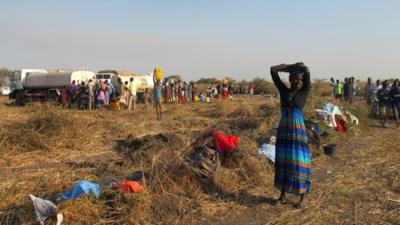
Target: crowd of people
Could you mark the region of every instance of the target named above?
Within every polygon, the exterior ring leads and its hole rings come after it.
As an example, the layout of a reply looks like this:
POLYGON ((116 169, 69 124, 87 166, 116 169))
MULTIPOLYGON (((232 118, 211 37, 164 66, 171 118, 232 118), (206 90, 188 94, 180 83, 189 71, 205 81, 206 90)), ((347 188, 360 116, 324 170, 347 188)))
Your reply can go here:
MULTIPOLYGON (((382 82, 378 80, 374 83, 371 78, 368 78, 367 82, 364 89, 364 98, 367 104, 371 106, 371 112, 374 117, 379 119, 381 127, 386 127, 386 123, 390 115, 394 115, 397 122, 397 126, 400 127, 399 110, 400 112, 400 97, 399 80, 386 80, 382 82)), ((354 76, 349 78, 345 78, 343 84, 339 79, 335 81, 334 78, 331 78, 331 85, 333 88, 333 94, 335 98, 341 101, 347 102, 351 104, 355 96, 361 91, 359 82, 355 81, 354 76)))
POLYGON ((382 82, 378 79, 375 84, 369 77, 365 86, 365 93, 364 98, 367 104, 371 105, 371 109, 372 113, 375 117, 379 118, 381 126, 386 128, 386 123, 390 115, 393 114, 395 118, 397 123, 397 127, 400 128, 400 120, 399 116, 400 106, 400 83, 399 79, 393 80, 385 80, 382 82))
MULTIPOLYGON (((254 94, 255 86, 252 84, 234 84, 225 80, 219 83, 211 84, 207 87, 200 90, 195 82, 189 82, 171 79, 158 80, 154 79, 154 90, 145 89, 141 91, 140 100, 146 107, 153 102, 156 109, 158 118, 161 118, 161 104, 165 103, 169 104, 176 103, 182 104, 190 102, 199 102, 206 103, 218 98, 225 100, 231 99, 236 94, 254 94)), ((138 89, 133 77, 128 81, 123 82, 119 77, 116 86, 106 80, 89 80, 88 83, 82 81, 79 85, 75 80, 68 86, 60 89, 60 97, 59 101, 64 108, 97 109, 102 107, 135 110, 138 99, 138 89)))
POLYGON ((236 85, 236 86, 232 83, 224 82, 224 81, 215 85, 211 83, 203 92, 199 90, 195 82, 188 82, 179 80, 175 81, 173 80, 165 80, 162 84, 162 91, 164 99, 164 103, 183 103, 192 101, 193 102, 209 102, 216 98, 229 99, 235 94, 254 94, 254 85, 236 85))
POLYGON ((334 78, 331 78, 331 85, 333 88, 333 94, 335 97, 335 99, 338 99, 342 101, 342 100, 351 104, 352 103, 354 98, 360 90, 360 86, 359 81, 356 82, 354 77, 348 77, 350 78, 345 78, 343 84, 338 78, 335 82, 334 78))
POLYGON ((105 106, 109 105, 111 100, 118 94, 116 88, 112 84, 107 81, 103 81, 95 82, 91 78, 86 84, 83 80, 79 85, 74 79, 69 86, 60 89, 60 101, 61 105, 65 108, 72 108, 76 107, 81 109, 85 108, 92 109, 101 106, 105 106))

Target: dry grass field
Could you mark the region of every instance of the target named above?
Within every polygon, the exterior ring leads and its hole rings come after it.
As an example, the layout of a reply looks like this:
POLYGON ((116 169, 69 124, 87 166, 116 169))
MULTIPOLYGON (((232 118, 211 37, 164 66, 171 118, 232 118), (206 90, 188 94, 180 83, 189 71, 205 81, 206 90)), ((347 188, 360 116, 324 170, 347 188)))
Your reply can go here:
MULTIPOLYGON (((360 118, 361 125, 345 134, 338 135, 332 130, 332 135, 322 141, 335 143, 339 146, 335 157, 324 155, 322 149, 312 149, 313 158, 311 191, 302 209, 294 209, 291 204, 275 205, 273 200, 280 195, 273 187, 274 167, 267 159, 257 154, 258 146, 274 134, 273 126, 279 121, 279 107, 277 99, 270 99, 260 96, 239 96, 228 102, 217 101, 205 104, 167 105, 163 108, 163 119, 158 122, 153 108, 140 105, 136 112, 124 111, 98 110, 94 111, 66 110, 45 104, 33 103, 23 107, 8 106, 8 98, 0 97, 0 224, 35 224, 35 217, 29 194, 54 201, 59 194, 69 190, 76 181, 83 179, 99 183, 101 187, 101 195, 98 199, 91 195, 74 200, 58 203, 58 211, 64 214, 64 224, 281 224, 400 224, 400 131, 390 124, 388 129, 379 128, 376 121, 368 119, 368 109, 361 100, 351 106, 343 105, 360 118), (230 158, 219 167, 213 181, 199 181, 194 174, 184 166, 185 159, 193 149, 194 143, 205 142, 204 135, 213 130, 218 130, 239 135, 241 139, 237 148, 230 158), (110 182, 121 180, 136 171, 145 171, 150 176, 141 182, 145 188, 141 193, 127 194, 108 189, 110 182)), ((312 110, 331 97, 318 97, 312 95, 305 110, 306 117, 312 116, 312 110)), ((55 224, 55 218, 50 218, 45 224, 55 224)))

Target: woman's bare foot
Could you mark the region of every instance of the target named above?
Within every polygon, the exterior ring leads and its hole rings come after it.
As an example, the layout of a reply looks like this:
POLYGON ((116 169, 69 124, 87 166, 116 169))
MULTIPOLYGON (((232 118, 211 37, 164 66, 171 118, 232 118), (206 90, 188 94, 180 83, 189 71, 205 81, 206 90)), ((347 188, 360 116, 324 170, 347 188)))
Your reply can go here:
POLYGON ((276 198, 276 203, 281 204, 286 204, 287 203, 286 198, 286 197, 281 195, 277 200, 276 198))
POLYGON ((299 209, 303 207, 304 194, 301 194, 299 201, 297 204, 294 205, 293 204, 294 208, 299 209))
POLYGON ((297 203, 293 205, 294 208, 299 209, 303 207, 303 204, 301 203, 297 203))

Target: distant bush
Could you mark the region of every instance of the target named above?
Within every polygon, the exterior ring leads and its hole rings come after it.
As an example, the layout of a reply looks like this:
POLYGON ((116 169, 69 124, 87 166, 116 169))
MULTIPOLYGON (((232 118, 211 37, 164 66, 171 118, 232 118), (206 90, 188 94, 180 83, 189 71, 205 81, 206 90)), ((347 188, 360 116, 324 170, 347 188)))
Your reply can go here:
POLYGON ((334 95, 333 94, 333 89, 331 85, 328 81, 322 79, 315 79, 312 85, 314 93, 315 94, 319 96, 325 97, 334 95))
POLYGON ((172 80, 170 79, 177 81, 178 80, 182 80, 182 79, 180 75, 171 75, 165 78, 167 80, 172 80))
POLYGON ((197 82, 197 83, 202 84, 211 84, 220 83, 221 81, 219 79, 215 78, 200 78, 197 82))
POLYGON ((9 76, 11 71, 6 68, 0 68, 0 87, 4 86, 5 84, 6 86, 6 80, 7 80, 9 76))
POLYGON ((258 94, 272 94, 274 95, 278 94, 278 90, 277 89, 273 83, 266 80, 264 78, 256 77, 250 82, 253 83, 255 86, 255 93, 258 94))

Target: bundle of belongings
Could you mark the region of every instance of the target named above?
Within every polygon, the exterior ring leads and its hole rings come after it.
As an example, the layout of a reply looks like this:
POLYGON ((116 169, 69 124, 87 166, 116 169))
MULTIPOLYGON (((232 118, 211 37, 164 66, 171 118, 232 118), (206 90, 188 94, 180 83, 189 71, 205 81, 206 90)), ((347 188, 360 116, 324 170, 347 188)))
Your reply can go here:
POLYGON ((358 126, 359 122, 358 118, 351 114, 350 112, 330 103, 325 103, 323 104, 322 105, 322 109, 315 109, 315 118, 320 121, 321 121, 326 125, 330 127, 334 128, 339 132, 345 132, 346 130, 346 125, 349 125, 354 124, 358 126))
POLYGON ((218 165, 217 155, 216 151, 206 146, 196 146, 195 148, 194 146, 194 151, 188 158, 191 164, 193 170, 200 178, 205 179, 211 179, 215 175, 218 165))
MULTIPOLYGON (((36 216, 36 221, 42 225, 44 225, 45 220, 50 217, 54 215, 55 215, 57 207, 53 202, 40 198, 33 196, 35 195, 30 194, 29 196, 32 201, 34 208, 36 216)), ((57 214, 57 225, 61 225, 63 221, 63 215, 61 214, 57 214)))
POLYGON ((207 144, 195 146, 192 154, 188 157, 188 161, 189 161, 193 170, 200 178, 205 179, 211 179, 215 175, 217 168, 219 164, 219 159, 222 158, 227 157, 228 153, 233 151, 236 147, 239 141, 239 137, 234 135, 227 135, 220 131, 216 131, 211 134, 213 139, 212 144, 208 145, 207 144))
POLYGON ((216 132, 213 132, 214 142, 213 141, 214 147, 214 148, 220 155, 225 156, 226 156, 227 153, 234 150, 239 140, 239 137, 235 135, 226 135, 222 132, 218 131, 214 131, 216 132))

